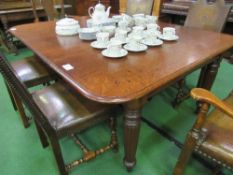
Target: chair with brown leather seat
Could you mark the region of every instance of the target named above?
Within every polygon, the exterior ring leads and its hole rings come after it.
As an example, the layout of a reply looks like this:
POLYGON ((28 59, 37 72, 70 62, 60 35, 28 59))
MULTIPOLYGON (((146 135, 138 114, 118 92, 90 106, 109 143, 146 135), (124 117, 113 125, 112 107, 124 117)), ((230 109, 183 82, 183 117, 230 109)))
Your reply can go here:
POLYGON ((201 109, 199 113, 195 123, 192 128, 187 135, 184 145, 173 173, 173 175, 182 175, 184 172, 184 168, 188 161, 190 156, 194 151, 199 154, 205 158, 218 165, 217 167, 222 166, 228 168, 232 170, 233 166, 233 138, 232 140, 233 132, 233 90, 227 98, 222 101, 220 100, 210 92, 204 89, 198 88, 194 88, 191 92, 191 96, 196 100, 201 101, 201 109), (211 113, 207 114, 209 105, 213 105, 215 108, 211 113))
MULTIPOLYGON (((17 61, 11 62, 12 66, 17 73, 19 77, 25 84, 28 88, 42 84, 46 83, 55 78, 55 74, 53 73, 47 68, 45 64, 44 64, 34 55, 35 56, 28 57, 17 61)), ((54 8, 54 5, 53 0, 40 1, 41 3, 42 4, 38 4, 38 1, 34 0, 32 0, 33 14, 34 12, 35 21, 38 22, 39 18, 37 14, 36 6, 39 5, 44 7, 46 13, 48 18, 48 20, 54 20, 54 19, 58 18, 58 14, 54 8)), ((20 101, 12 90, 8 87, 7 88, 9 93, 15 110, 18 110, 24 126, 26 129, 29 125, 29 120, 24 111, 23 105, 22 105, 20 101)), ((61 16, 64 16, 64 4, 63 0, 61 0, 61 16)), ((6 84, 7 86, 7 81, 6 84)))
MULTIPOLYGON (((207 0, 196 0, 198 1, 194 3, 190 6, 189 10, 184 26, 196 28, 201 29, 209 30, 217 32, 221 32, 222 31, 224 27, 229 13, 231 8, 230 6, 226 6, 224 0, 218 0, 214 3, 208 3, 207 0)), ((173 106, 176 106, 189 96, 189 90, 184 90, 185 84, 185 80, 183 77, 178 83, 178 92, 177 92, 175 100, 172 102, 173 106)), ((202 69, 202 71, 199 78, 198 87, 200 86, 202 78, 200 77, 204 76, 205 69, 202 69)))
MULTIPOLYGON (((42 84, 47 83, 52 80, 56 77, 54 73, 47 68, 48 67, 39 60, 39 59, 34 56, 33 56, 19 60, 11 62, 13 68, 17 73, 19 77, 25 84, 28 88, 29 88, 42 84)), ((21 103, 14 91, 10 89, 9 85, 8 87, 8 82, 5 82, 6 85, 10 96, 11 98, 14 109, 19 111, 24 127, 27 128, 29 125, 29 120, 24 111, 23 105, 21 103)))
POLYGON ((57 82, 49 86, 46 86, 42 89, 35 91, 31 94, 30 93, 24 82, 20 81, 18 75, 14 70, 9 62, 0 54, 0 71, 5 79, 8 83, 10 88, 16 93, 19 98, 25 105, 31 113, 35 122, 43 147, 47 147, 48 144, 46 136, 48 137, 61 175, 67 175, 71 169, 80 164, 93 159, 98 155, 112 149, 117 151, 118 149, 115 121, 115 117, 116 105, 106 105, 91 101, 64 85, 64 82, 57 82), (108 120, 110 118, 111 138, 110 143, 104 147, 97 150, 89 150, 78 137, 76 133, 88 128, 102 121, 108 120), (74 139, 75 143, 80 146, 83 152, 83 157, 70 163, 65 166, 59 142, 59 138, 69 136, 74 139))
POLYGON ((125 13, 131 15, 138 13, 143 13, 143 14, 159 16, 161 3, 161 0, 136 0, 138 1, 132 0, 120 0, 119 3, 120 8, 119 11, 121 13, 125 13))

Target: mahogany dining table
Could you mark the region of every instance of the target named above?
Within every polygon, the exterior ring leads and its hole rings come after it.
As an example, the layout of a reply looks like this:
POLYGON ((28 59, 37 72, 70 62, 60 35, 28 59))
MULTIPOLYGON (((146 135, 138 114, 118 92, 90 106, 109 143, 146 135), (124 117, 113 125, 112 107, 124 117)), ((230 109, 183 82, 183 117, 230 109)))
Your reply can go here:
MULTIPOLYGON (((117 104, 122 104, 124 108, 124 151, 125 149, 124 163, 128 171, 132 170, 136 162, 136 153, 140 130, 140 113, 143 106, 147 101, 148 98, 190 73, 199 68, 203 68, 201 78, 199 81, 199 87, 210 89, 216 75, 220 62, 220 55, 225 51, 233 48, 233 36, 225 34, 175 25, 159 22, 160 27, 168 26, 172 26, 176 28, 176 32, 179 37, 178 41, 165 41, 162 46, 154 47, 150 47, 146 52, 134 53, 130 52, 127 56, 120 58, 108 58, 103 56, 100 50, 95 49, 90 46, 90 42, 80 40, 78 35, 72 36, 58 36, 55 32, 55 21, 50 22, 44 22, 20 25, 10 28, 10 33, 16 37, 35 53, 39 58, 58 74, 78 92, 89 99, 100 103, 117 104)), ((87 17, 77 17, 76 19, 80 21, 81 26, 85 26, 87 17)))

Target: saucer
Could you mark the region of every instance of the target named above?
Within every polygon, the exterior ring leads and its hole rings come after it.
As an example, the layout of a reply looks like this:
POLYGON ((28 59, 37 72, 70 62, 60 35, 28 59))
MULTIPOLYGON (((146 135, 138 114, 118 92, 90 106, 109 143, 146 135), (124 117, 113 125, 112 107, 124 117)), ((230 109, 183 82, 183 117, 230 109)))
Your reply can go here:
POLYGON ((92 47, 98 49, 106 49, 109 43, 110 42, 108 42, 104 44, 99 44, 98 41, 95 41, 90 44, 91 46, 92 47))
POLYGON ((108 49, 106 49, 101 52, 103 56, 111 58, 120 58, 125 56, 129 53, 124 49, 122 49, 117 53, 119 54, 111 54, 108 49))
POLYGON ((151 42, 148 42, 148 41, 144 39, 144 40, 141 41, 141 43, 146 45, 149 46, 158 46, 163 44, 163 41, 159 39, 157 39, 151 42))
MULTIPOLYGON (((155 36, 160 37, 162 35, 160 31, 152 31, 155 33, 153 33, 155 36)), ((143 33, 143 37, 146 38, 148 34, 146 32, 149 30, 144 30, 143 33)))
POLYGON ((159 38, 166 41, 175 41, 179 39, 180 38, 176 35, 171 36, 173 37, 168 36, 170 37, 166 36, 165 36, 161 34, 160 36, 159 34, 159 38))
POLYGON ((110 42, 118 41, 122 43, 120 44, 125 44, 129 42, 129 40, 130 39, 126 38, 123 40, 121 40, 116 38, 112 38, 111 37, 110 42))
POLYGON ((130 47, 130 44, 129 43, 123 46, 124 48, 125 49, 132 52, 139 52, 146 51, 148 48, 146 45, 142 44, 139 43, 139 47, 137 49, 135 48, 130 47))

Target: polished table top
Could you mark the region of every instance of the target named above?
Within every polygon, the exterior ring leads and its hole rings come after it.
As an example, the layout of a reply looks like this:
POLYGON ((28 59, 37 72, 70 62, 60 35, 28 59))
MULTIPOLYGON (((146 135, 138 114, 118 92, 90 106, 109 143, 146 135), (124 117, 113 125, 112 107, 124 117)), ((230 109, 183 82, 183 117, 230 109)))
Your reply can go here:
MULTIPOLYGON (((138 53, 129 53, 126 57, 116 59, 107 58, 102 55, 100 50, 95 49, 90 46, 90 42, 80 40, 77 35, 68 37, 57 36, 55 32, 55 22, 43 22, 39 23, 28 24, 15 27, 10 32, 18 38, 27 46, 33 50, 38 56, 74 87, 86 97, 96 101, 110 103, 121 103, 140 98, 147 94, 157 90, 176 79, 205 64, 215 56, 233 46, 233 36, 224 34, 185 27, 175 26, 179 40, 174 42, 166 42, 160 47, 150 47, 146 52, 138 53), (61 66, 67 64, 73 65, 74 69, 67 71, 61 66)), ((86 18, 82 17, 77 19, 83 24, 86 18)), ((161 26, 168 26, 168 24, 160 23, 161 26)))

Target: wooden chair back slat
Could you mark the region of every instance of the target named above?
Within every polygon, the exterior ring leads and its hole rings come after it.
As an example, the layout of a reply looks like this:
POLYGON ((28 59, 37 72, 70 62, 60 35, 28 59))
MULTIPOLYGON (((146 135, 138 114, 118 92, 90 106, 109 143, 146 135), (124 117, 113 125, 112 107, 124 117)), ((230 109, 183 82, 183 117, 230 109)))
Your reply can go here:
POLYGON ((159 16, 161 7, 161 0, 120 0, 119 3, 119 12, 121 13, 125 13, 131 15, 138 13, 143 13, 149 15, 153 14, 151 15, 159 16))
POLYGON ((160 16, 160 12, 162 3, 161 4, 162 0, 154 0, 153 8, 152 11, 152 15, 156 16, 160 16))
POLYGON ((151 14, 153 5, 153 0, 136 0, 138 1, 132 0, 128 0, 127 3, 127 5, 126 10, 127 14, 131 15, 139 13, 143 13, 148 15, 151 14))
POLYGON ((59 0, 59 2, 58 2, 54 0, 31 0, 32 5, 33 9, 33 13, 35 18, 35 21, 39 21, 39 19, 36 8, 38 7, 36 6, 42 6, 44 9, 47 16, 48 20, 55 20, 61 17, 64 17, 65 16, 64 5, 64 0, 59 0), (57 9, 55 9, 54 5, 58 5, 58 3, 61 7, 60 13, 58 13, 57 9))

